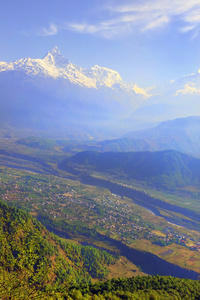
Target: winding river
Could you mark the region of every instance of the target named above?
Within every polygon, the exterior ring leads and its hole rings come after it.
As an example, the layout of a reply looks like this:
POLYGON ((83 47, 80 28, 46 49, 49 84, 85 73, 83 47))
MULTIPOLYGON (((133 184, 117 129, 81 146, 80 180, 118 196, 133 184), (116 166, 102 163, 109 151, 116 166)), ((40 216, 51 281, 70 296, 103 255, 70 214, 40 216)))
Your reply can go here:
POLYGON ((79 177, 79 180, 84 184, 92 185, 109 189, 111 193, 113 193, 122 197, 124 196, 132 199, 134 203, 147 209, 151 211, 154 215, 164 217, 167 221, 176 225, 180 225, 190 229, 200 230, 200 224, 199 229, 196 222, 200 222, 200 214, 193 211, 189 209, 177 206, 154 198, 150 196, 143 192, 126 187, 122 185, 105 180, 94 177, 84 174, 79 177), (165 210, 169 211, 173 213, 178 213, 190 219, 190 220, 183 218, 178 218, 175 216, 176 219, 169 217, 161 215, 159 209, 165 210))

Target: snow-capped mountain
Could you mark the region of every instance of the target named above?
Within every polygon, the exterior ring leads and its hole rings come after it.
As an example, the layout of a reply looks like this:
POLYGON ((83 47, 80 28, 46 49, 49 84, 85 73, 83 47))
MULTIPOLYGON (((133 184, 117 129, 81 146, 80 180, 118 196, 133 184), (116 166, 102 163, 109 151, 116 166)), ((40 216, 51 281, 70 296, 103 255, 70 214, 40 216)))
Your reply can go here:
POLYGON ((124 82, 118 72, 104 67, 95 66, 88 69, 78 66, 72 63, 62 55, 56 46, 41 59, 35 59, 27 58, 8 63, 4 62, 0 62, 0 124, 3 125, 24 128, 48 128, 50 127, 65 130, 71 126, 86 126, 83 128, 101 128, 100 131, 105 130, 106 132, 111 125, 116 131, 123 127, 127 130, 133 130, 135 125, 137 129, 147 123, 159 122, 171 119, 180 118, 195 115, 200 115, 200 71, 194 74, 188 75, 155 88, 147 90, 139 87, 135 84, 131 84, 124 82))
POLYGON ((200 70, 198 70, 198 72, 186 75, 176 80, 172 80, 169 82, 160 86, 154 88, 149 91, 154 95, 162 96, 169 95, 175 97, 182 95, 196 95, 200 94, 200 70))
POLYGON ((137 85, 133 85, 123 82, 120 74, 116 71, 103 67, 96 65, 89 69, 82 68, 68 61, 59 51, 58 47, 54 47, 51 51, 47 53, 43 59, 35 59, 27 58, 18 60, 14 62, 8 63, 4 62, 0 62, 0 72, 10 70, 21 71, 28 75, 32 76, 47 77, 55 79, 61 79, 68 80, 70 83, 89 88, 93 88, 108 87, 114 90, 118 87, 127 91, 136 93, 146 97, 148 96, 145 91, 141 88, 137 87, 137 85))
POLYGON ((21 59, 10 63, 0 62, 0 103, 1 107, 0 116, 0 123, 22 128, 48 128, 50 127, 65 130, 71 126, 83 126, 87 127, 104 126, 106 129, 110 123, 114 127, 121 119, 126 117, 146 100, 148 96, 143 89, 134 84, 129 84, 123 81, 118 72, 104 67, 100 67, 96 65, 90 69, 82 68, 72 63, 63 56, 56 46, 41 59, 33 59, 29 58, 21 59))
POLYGON ((192 74, 186 75, 176 80, 172 80, 167 83, 153 88, 148 90, 148 93, 152 95, 145 102, 141 103, 141 106, 133 112, 129 119, 130 124, 136 123, 138 124, 142 124, 146 121, 148 123, 153 121, 157 123, 168 120, 172 120, 178 118, 182 118, 192 116, 200 116, 200 70, 197 72, 192 74))

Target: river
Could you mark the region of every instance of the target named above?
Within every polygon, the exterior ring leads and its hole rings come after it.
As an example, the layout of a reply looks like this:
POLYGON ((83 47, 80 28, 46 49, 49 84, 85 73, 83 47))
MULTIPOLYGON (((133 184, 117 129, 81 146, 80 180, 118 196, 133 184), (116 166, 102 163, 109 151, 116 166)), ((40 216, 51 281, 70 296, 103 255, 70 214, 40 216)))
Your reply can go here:
POLYGON ((177 206, 160 200, 152 197, 143 192, 115 183, 102 179, 101 179, 84 174, 84 175, 79 176, 79 180, 84 184, 92 185, 109 189, 111 193, 118 195, 122 197, 127 197, 133 200, 134 203, 147 209, 151 211, 154 215, 162 217, 166 219, 166 221, 173 223, 176 225, 183 226, 186 228, 191 229, 200 230, 200 224, 199 229, 196 222, 200 222, 200 214, 197 213, 189 209, 177 206), (170 211, 172 213, 177 213, 181 214, 186 217, 192 219, 187 221, 187 219, 175 216, 174 218, 172 217, 163 216, 160 212, 159 209, 170 211))
MULTIPOLYGON (((188 209, 179 207, 162 201, 149 196, 143 192, 138 191, 112 182, 97 178, 92 177, 87 174, 83 174, 76 177, 81 183, 105 188, 109 189, 113 193, 118 195, 122 197, 125 196, 133 200, 133 202, 149 210, 154 214, 158 216, 162 216, 161 215, 158 208, 165 209, 173 212, 177 212, 182 214, 187 217, 189 217, 194 221, 190 221, 190 224, 195 225, 195 221, 200 219, 200 215, 188 209)), ((132 262, 136 265, 140 266, 143 272, 152 275, 167 275, 182 278, 195 279, 195 280, 199 278, 200 274, 194 271, 189 270, 178 266, 168 262, 161 258, 149 252, 137 250, 130 247, 126 245, 119 241, 112 239, 108 237, 102 236, 103 239, 108 241, 119 249, 121 255, 125 256, 132 262)), ((40 173, 32 169, 24 167, 25 168, 19 167, 17 168, 38 173, 40 173)), ((176 225, 181 225, 179 224, 175 224, 173 218, 165 217, 166 220, 176 225)), ((59 231, 51 227, 52 228, 47 228, 59 235, 59 231)), ((185 225, 184 226, 189 228, 191 227, 184 218, 185 225)), ((74 179, 76 178, 70 176, 70 175, 64 178, 74 179)), ((69 236, 66 232, 66 237, 69 238, 69 236)), ((77 172, 70 172, 74 174, 77 172)), ((63 237, 63 231, 62 234, 63 237)))

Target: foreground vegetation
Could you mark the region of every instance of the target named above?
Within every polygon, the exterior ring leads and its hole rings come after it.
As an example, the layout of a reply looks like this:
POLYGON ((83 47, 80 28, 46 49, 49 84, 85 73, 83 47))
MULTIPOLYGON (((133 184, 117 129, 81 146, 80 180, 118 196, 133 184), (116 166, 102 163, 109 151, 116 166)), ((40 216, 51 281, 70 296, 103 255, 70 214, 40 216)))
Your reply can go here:
POLYGON ((50 286, 55 289, 85 282, 90 283, 92 278, 101 279, 105 279, 108 273, 108 266, 115 263, 116 258, 105 251, 98 250, 93 247, 70 244, 49 233, 43 225, 23 211, 13 208, 1 202, 0 203, 0 295, 1 299, 10 294, 14 298, 15 294, 18 295, 23 289, 23 293, 30 293, 29 297, 33 296, 42 290, 46 290, 50 286))
POLYGON ((91 284, 91 277, 95 278, 104 279, 107 272, 107 266, 115 262, 115 258, 106 252, 98 250, 92 247, 86 247, 69 244, 48 232, 40 223, 23 211, 11 207, 1 202, 0 203, 0 291, 0 298, 5 299, 112 299, 200 299, 200 282, 196 281, 160 276, 153 276, 137 277, 125 279, 113 279, 108 281, 91 284))
POLYGON ((168 300, 173 299, 189 299, 191 300, 200 298, 200 282, 170 277, 158 276, 145 276, 143 277, 139 277, 124 279, 123 278, 115 279, 102 283, 96 283, 96 284, 87 286, 83 285, 76 288, 76 293, 73 288, 71 289, 70 296, 74 297, 78 293, 80 298, 88 297, 90 299, 135 299, 140 300, 144 299, 146 300, 155 299, 159 300, 164 299, 168 300))

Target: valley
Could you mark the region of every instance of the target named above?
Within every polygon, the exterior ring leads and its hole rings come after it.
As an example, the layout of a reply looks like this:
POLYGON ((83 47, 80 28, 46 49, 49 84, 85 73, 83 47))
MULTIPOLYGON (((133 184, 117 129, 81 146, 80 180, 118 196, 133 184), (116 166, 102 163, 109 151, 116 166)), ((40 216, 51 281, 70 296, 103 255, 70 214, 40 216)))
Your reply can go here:
POLYGON ((1 39, 0 56, 0 299, 5 300, 200 300, 200 71, 199 48, 200 24, 200 1, 126 0, 22 1, 9 0, 1 2, 0 35, 1 39))
MULTIPOLYGON (((197 278, 200 266, 200 231, 199 212, 194 205, 198 205, 198 187, 196 192, 187 188, 170 189, 153 187, 150 183, 131 180, 125 180, 121 176, 91 171, 82 165, 78 167, 65 169, 66 159, 70 160, 72 154, 56 149, 41 149, 17 144, 6 140, 0 154, 1 168, 0 172, 1 182, 0 186, 1 194, 1 200, 13 206, 24 209, 37 219, 51 231, 63 237, 79 243, 87 243, 126 257, 130 263, 126 263, 123 272, 133 276, 139 273, 136 266, 131 272, 128 265, 132 263, 142 268, 143 273, 152 274, 153 266, 147 264, 152 261, 154 256, 148 259, 137 260, 137 250, 140 258, 143 252, 139 251, 147 251, 147 255, 156 255, 155 259, 160 259, 165 263, 171 263, 182 268, 179 274, 166 266, 154 271, 161 275, 185 276, 189 278, 197 278), (190 270, 188 275, 184 275, 184 271, 190 270), (130 255, 131 248, 136 252, 130 255), (178 199, 174 204, 174 199, 178 199), (62 164, 63 168, 58 167, 62 164), (187 205, 183 203, 191 203, 187 205)), ((155 264, 162 266, 161 262, 155 264)))

